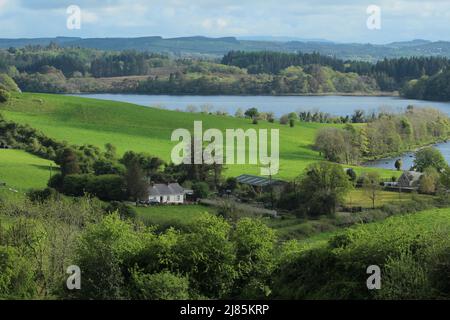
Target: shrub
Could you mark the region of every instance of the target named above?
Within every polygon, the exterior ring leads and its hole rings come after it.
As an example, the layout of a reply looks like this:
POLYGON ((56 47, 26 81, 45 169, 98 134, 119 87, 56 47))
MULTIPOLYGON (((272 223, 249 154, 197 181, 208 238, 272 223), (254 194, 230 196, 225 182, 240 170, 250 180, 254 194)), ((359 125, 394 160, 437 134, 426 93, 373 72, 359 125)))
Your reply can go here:
POLYGON ((12 78, 6 74, 2 73, 0 73, 0 89, 11 92, 20 92, 20 89, 12 78))
MULTIPOLYGON (((126 189, 124 181, 122 177, 118 175, 112 175, 112 174, 96 176, 91 174, 75 174, 73 175, 68 175, 63 178, 60 190, 64 194, 72 196, 81 196, 87 193, 97 197, 102 200, 108 201, 115 200, 126 200, 126 189)), ((50 182, 50 186, 54 186, 61 182, 59 177, 50 182)))
POLYGON ((176 275, 166 271, 153 274, 148 274, 135 270, 131 271, 131 294, 132 298, 142 300, 185 300, 189 299, 189 283, 186 277, 176 275))
POLYGON ((281 116, 279 120, 280 124, 284 125, 288 124, 289 120, 288 115, 285 115, 281 116))
POLYGON ((117 201, 111 201, 105 209, 105 211, 110 213, 117 212, 118 212, 120 216, 122 219, 127 218, 129 218, 134 219, 137 215, 137 214, 136 210, 132 207, 121 202, 117 201))
POLYGON ((27 196, 31 201, 36 202, 44 202, 50 199, 55 199, 58 197, 58 193, 55 189, 48 187, 47 188, 40 190, 30 190, 27 194, 27 196))
POLYGON ((11 97, 10 93, 7 91, 3 89, 0 89, 0 103, 5 103, 9 101, 11 97))
POLYGON ((207 198, 207 197, 209 194, 209 187, 207 183, 205 182, 197 182, 193 184, 192 187, 194 194, 195 198, 207 198))
POLYGON ((33 297, 37 290, 36 284, 34 281, 34 275, 31 263, 24 258, 20 256, 17 250, 13 247, 0 245, 0 299, 28 299, 33 297))

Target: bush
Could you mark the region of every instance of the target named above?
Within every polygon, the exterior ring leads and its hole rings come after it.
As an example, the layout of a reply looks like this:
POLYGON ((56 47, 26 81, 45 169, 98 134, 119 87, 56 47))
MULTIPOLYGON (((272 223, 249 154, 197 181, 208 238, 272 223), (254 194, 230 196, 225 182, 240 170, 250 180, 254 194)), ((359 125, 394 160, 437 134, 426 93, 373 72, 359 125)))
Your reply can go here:
POLYGON ((32 268, 32 266, 29 261, 23 257, 21 257, 16 249, 10 246, 0 246, 0 299, 28 299, 33 297, 37 290, 36 284, 34 281, 34 274, 32 268))
POLYGON ((30 190, 27 194, 27 196, 31 201, 36 202, 44 202, 50 199, 55 199, 58 197, 58 193, 55 189, 48 187, 47 188, 40 190, 30 190))
POLYGON ((11 92, 20 92, 20 89, 12 78, 6 74, 2 73, 0 73, 0 89, 11 92))
POLYGON ((279 122, 280 124, 284 125, 288 124, 289 120, 288 115, 284 115, 280 117, 279 122))
POLYGON ((187 277, 178 276, 166 271, 154 274, 147 274, 134 270, 131 273, 131 295, 133 299, 146 300, 185 300, 189 299, 189 283, 187 277))
POLYGON ((5 103, 9 101, 11 97, 10 93, 7 91, 3 89, 0 89, 0 103, 5 103))
MULTIPOLYGON (((122 177, 118 175, 112 175, 112 174, 96 176, 91 174, 74 174, 72 175, 68 175, 63 178, 60 190, 64 194, 72 196, 81 196, 87 193, 97 197, 102 200, 108 201, 117 200, 126 200, 126 188, 125 183, 122 177)), ((61 182, 59 177, 57 178, 53 178, 49 185, 54 186, 61 182)))
POLYGON ((209 187, 207 183, 205 182, 197 182, 193 184, 192 188, 194 193, 194 197, 197 198, 207 198, 209 194, 209 187))
POLYGON ((110 213, 117 212, 118 212, 121 218, 124 219, 129 218, 134 219, 137 215, 137 214, 136 210, 132 207, 121 202, 117 201, 111 201, 106 208, 105 211, 110 213))

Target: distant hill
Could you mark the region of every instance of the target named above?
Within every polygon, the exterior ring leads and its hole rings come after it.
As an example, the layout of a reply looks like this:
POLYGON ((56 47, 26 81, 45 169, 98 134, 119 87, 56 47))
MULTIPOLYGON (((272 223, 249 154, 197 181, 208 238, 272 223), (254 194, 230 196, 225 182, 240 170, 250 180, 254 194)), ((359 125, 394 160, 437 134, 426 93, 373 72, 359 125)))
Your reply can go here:
POLYGON ((67 37, 23 39, 0 39, 0 48, 21 47, 28 45, 47 45, 53 42, 63 47, 74 46, 107 50, 125 50, 133 49, 141 51, 148 51, 171 54, 177 56, 190 56, 201 55, 219 57, 232 50, 257 51, 306 52, 304 53, 316 52, 344 59, 354 59, 372 61, 388 58, 415 56, 441 56, 450 57, 450 42, 441 41, 433 42, 425 40, 417 40, 380 45, 353 43, 334 43, 329 41, 317 39, 298 41, 288 40, 296 38, 283 38, 257 37, 253 40, 245 40, 232 37, 212 38, 199 36, 193 37, 165 38, 158 36, 127 38, 87 38, 67 37))

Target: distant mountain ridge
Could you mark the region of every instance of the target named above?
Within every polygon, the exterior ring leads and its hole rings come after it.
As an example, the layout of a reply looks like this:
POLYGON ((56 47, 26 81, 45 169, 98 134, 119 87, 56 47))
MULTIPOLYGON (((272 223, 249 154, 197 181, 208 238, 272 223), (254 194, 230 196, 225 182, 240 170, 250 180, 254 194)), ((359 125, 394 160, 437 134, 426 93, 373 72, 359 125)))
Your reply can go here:
POLYGON ((372 61, 388 58, 419 56, 441 56, 450 57, 450 42, 444 41, 433 42, 421 39, 401 42, 395 42, 387 44, 336 43, 322 39, 289 40, 296 38, 280 37, 254 37, 262 40, 245 40, 232 37, 211 38, 202 36, 181 37, 173 38, 164 38, 160 36, 149 36, 132 38, 121 37, 107 38, 89 38, 69 37, 0 39, 0 48, 14 47, 18 48, 30 45, 41 45, 45 46, 53 42, 63 47, 73 46, 106 50, 131 50, 148 51, 171 54, 178 56, 190 56, 201 55, 219 57, 232 50, 257 51, 304 52, 304 53, 317 52, 326 55, 335 56, 342 59, 354 59, 372 61))

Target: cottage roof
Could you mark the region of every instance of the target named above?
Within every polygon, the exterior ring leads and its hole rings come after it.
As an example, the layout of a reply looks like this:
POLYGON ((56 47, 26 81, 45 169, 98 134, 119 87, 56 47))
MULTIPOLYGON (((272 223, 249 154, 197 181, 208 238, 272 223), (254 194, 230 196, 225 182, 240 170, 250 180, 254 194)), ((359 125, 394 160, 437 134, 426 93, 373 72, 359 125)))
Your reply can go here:
POLYGON ((184 194, 184 188, 182 187, 177 183, 172 183, 168 184, 156 184, 152 185, 149 189, 149 193, 151 196, 162 195, 177 195, 184 194))
POLYGON ((419 185, 420 179, 423 174, 424 173, 413 171, 404 171, 403 173, 398 180, 398 185, 401 187, 415 187, 419 185))
POLYGON ((402 176, 406 177, 410 182, 414 182, 418 181, 423 174, 422 172, 412 171, 405 171, 402 176))

